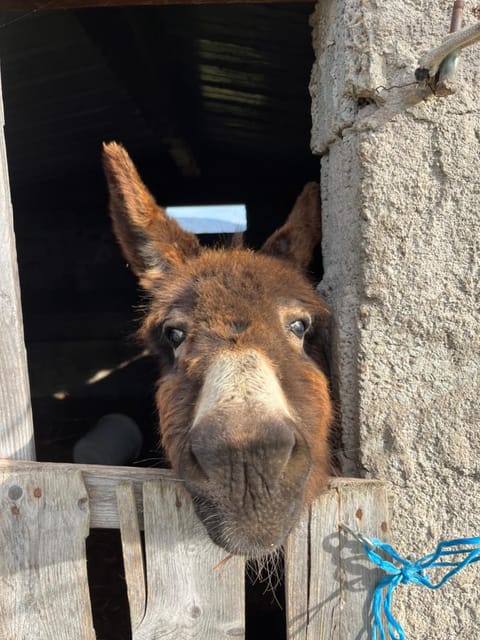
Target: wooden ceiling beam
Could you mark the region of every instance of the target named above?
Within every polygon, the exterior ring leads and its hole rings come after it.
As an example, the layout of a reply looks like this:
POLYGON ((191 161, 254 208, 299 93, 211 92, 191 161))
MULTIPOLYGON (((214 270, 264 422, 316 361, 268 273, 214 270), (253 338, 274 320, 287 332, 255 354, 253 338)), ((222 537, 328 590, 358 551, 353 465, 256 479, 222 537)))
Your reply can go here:
POLYGON ((206 4, 215 4, 219 5, 226 4, 257 4, 261 3, 278 4, 292 3, 293 4, 313 4, 313 0, 2 0, 2 10, 22 11, 35 10, 72 9, 76 9, 102 7, 119 7, 148 6, 206 4))

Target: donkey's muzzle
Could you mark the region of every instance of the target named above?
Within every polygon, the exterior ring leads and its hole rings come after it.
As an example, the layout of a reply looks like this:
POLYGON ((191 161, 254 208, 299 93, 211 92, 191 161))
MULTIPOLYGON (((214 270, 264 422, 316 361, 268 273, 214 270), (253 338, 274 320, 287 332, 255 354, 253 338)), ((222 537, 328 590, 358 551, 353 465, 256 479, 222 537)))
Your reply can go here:
POLYGON ((297 425, 274 366, 264 354, 254 349, 240 351, 223 351, 217 354, 208 368, 178 470, 194 500, 195 509, 212 539, 232 553, 256 555, 270 551, 283 543, 304 502, 305 485, 310 473, 311 459, 309 450, 297 425))
POLYGON ((186 486, 193 498, 195 509, 212 539, 230 552, 252 556, 264 554, 283 544, 296 520, 304 502, 304 488, 310 473, 311 461, 308 449, 302 439, 297 434, 289 418, 265 421, 246 424, 247 416, 241 416, 235 427, 218 421, 217 417, 209 420, 206 416, 193 430, 190 445, 190 456, 185 461, 180 473, 186 481, 186 486))

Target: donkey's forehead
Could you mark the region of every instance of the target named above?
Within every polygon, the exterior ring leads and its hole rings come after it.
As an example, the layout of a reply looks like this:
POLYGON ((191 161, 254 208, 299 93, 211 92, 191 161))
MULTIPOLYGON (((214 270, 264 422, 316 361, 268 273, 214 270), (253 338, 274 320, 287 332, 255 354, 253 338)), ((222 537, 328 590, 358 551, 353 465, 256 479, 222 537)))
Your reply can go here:
POLYGON ((188 261, 178 273, 159 287, 158 296, 154 294, 154 307, 164 310, 168 307, 188 311, 207 309, 211 311, 241 308, 244 312, 252 305, 274 306, 317 305, 319 300, 310 284, 302 274, 284 264, 280 260, 245 250, 215 251, 208 250, 196 259, 188 261))

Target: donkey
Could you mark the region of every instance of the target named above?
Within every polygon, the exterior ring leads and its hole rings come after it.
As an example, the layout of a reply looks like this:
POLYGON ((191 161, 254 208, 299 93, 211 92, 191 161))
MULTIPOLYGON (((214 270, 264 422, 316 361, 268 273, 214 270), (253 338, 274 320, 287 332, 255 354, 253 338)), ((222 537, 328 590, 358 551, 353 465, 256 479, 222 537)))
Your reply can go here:
POLYGON ((268 554, 282 545, 304 507, 324 488, 329 471, 328 430, 333 415, 325 364, 325 340, 330 312, 304 273, 321 234, 318 184, 308 183, 299 197, 286 223, 269 238, 258 253, 242 248, 202 248, 194 234, 186 232, 154 201, 124 148, 114 142, 104 145, 104 165, 110 196, 110 210, 114 231, 129 264, 148 296, 148 309, 139 333, 142 340, 158 360, 160 372, 156 395, 162 445, 176 475, 184 481, 198 515, 212 540, 230 553, 254 557, 268 554))

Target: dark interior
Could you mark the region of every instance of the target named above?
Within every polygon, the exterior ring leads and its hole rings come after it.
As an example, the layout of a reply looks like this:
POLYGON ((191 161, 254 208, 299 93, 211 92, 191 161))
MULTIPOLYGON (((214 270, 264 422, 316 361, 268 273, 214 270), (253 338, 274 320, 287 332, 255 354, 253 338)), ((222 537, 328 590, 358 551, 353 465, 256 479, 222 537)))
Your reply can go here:
MULTIPOLYGON (((310 153, 310 101, 308 86, 313 57, 308 19, 313 7, 311 3, 200 5, 21 12, 0 12, 0 46, 7 147, 38 460, 71 461, 73 444, 108 412, 124 412, 136 421, 144 434, 144 447, 135 464, 159 465, 153 396, 155 365, 132 338, 140 312, 141 295, 113 237, 107 213, 107 195, 100 162, 102 141, 117 140, 127 148, 149 188, 163 205, 246 203, 248 220, 247 244, 256 249, 282 223, 305 182, 319 179, 319 161, 310 153)), ((117 602, 101 611, 106 624, 99 637, 121 640, 125 619, 112 631, 107 623, 125 607, 117 602)), ((260 638, 281 637, 270 622, 260 638)), ((98 531, 100 554, 107 557, 105 546, 112 547, 98 531)), ((318 279, 321 272, 321 259, 312 267, 318 279)), ((204 236, 202 242, 218 242, 218 237, 204 236)))
POLYGON ((140 425, 147 439, 142 458, 156 457, 152 395, 155 368, 147 358, 135 359, 142 350, 130 337, 135 330, 141 296, 113 238, 107 213, 107 197, 100 161, 102 141, 115 140, 123 143, 161 205, 246 203, 248 219, 247 243, 255 249, 284 219, 305 181, 318 179, 318 160, 309 153, 310 105, 308 86, 313 57, 308 19, 313 7, 309 3, 117 8, 0 14, 0 43, 7 146, 38 455, 39 460, 68 461, 73 441, 107 412, 126 412, 140 425))

